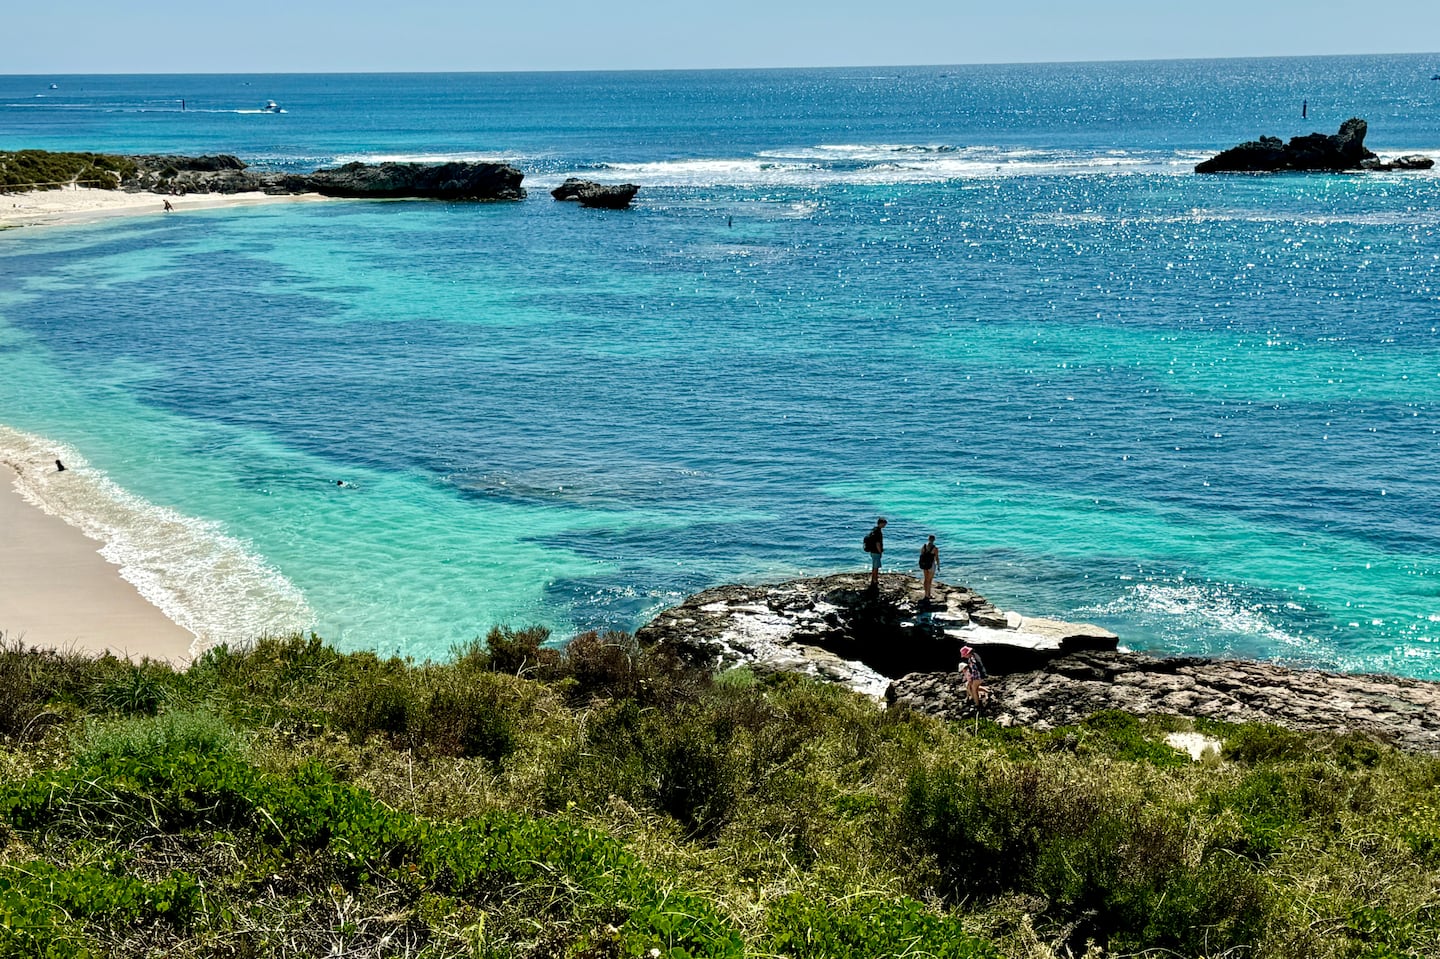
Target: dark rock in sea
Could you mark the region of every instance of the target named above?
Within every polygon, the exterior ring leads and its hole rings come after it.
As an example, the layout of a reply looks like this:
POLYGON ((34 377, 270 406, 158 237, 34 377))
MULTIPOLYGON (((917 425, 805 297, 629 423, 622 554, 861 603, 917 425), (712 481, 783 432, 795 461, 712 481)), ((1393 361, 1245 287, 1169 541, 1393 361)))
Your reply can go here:
MULTIPOLYGON (((1002 725, 1027 725, 1042 728, 1073 724, 1101 710, 1118 710, 1137 715, 1160 714, 1238 722, 1268 722, 1302 730, 1364 733, 1409 749, 1440 754, 1440 683, 1376 675, 1356 675, 1286 668, 1272 663, 1190 658, 1158 658, 1127 652, 1082 652, 1056 658, 1038 667, 988 679, 992 697, 983 714, 1002 725)), ((897 680, 885 696, 890 704, 946 718, 966 718, 976 715, 955 672, 915 673, 897 680)))
POLYGON ((1435 161, 1429 157, 1417 154, 1411 154, 1398 157, 1388 163, 1388 168, 1398 170, 1423 170, 1430 169, 1435 165, 1435 161))
POLYGON ((484 162, 453 162, 440 164, 388 163, 369 165, 356 162, 333 169, 318 170, 304 178, 312 191, 326 196, 354 198, 424 198, 450 200, 516 200, 524 198, 525 192, 520 185, 523 175, 518 169, 507 164, 484 162))
POLYGON ((289 174, 255 171, 233 156, 188 157, 161 155, 133 157, 138 171, 120 184, 129 191, 149 191, 164 194, 261 192, 278 195, 312 193, 337 197, 362 198, 425 198, 451 200, 517 200, 525 197, 522 172, 509 164, 456 162, 440 164, 388 163, 373 165, 354 163, 309 174, 289 174))
POLYGON ((606 185, 591 181, 574 178, 569 178, 561 185, 550 192, 557 201, 578 201, 582 206, 598 208, 618 209, 627 208, 639 190, 639 186, 634 184, 606 185))
POLYGON ((1195 169, 1198 173, 1303 171, 1310 172, 1360 170, 1365 161, 1375 159, 1375 155, 1363 145, 1368 126, 1364 119, 1352 118, 1344 122, 1335 136, 1318 133, 1295 137, 1286 144, 1276 137, 1262 137, 1258 140, 1245 142, 1197 165, 1195 169))
POLYGON ((745 664, 764 671, 792 671, 813 674, 879 697, 892 680, 911 673, 955 670, 963 644, 977 648, 991 671, 1006 671, 1037 667, 1050 659, 1078 650, 1115 650, 1119 637, 1101 628, 1003 612, 969 589, 936 582, 936 602, 925 603, 919 581, 899 574, 883 575, 879 590, 870 589, 868 574, 842 574, 766 585, 729 585, 706 590, 663 612, 636 633, 642 644, 664 646, 690 663, 713 668, 745 664))

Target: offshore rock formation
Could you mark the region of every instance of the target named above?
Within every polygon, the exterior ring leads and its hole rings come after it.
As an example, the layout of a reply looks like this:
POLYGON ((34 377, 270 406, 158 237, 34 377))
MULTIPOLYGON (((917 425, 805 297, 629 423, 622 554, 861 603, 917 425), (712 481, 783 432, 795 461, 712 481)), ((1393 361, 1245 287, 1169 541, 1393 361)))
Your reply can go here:
POLYGON ((1410 154, 1398 157, 1386 164, 1382 164, 1376 168, 1383 169, 1406 170, 1424 170, 1432 168, 1436 163, 1432 158, 1418 154, 1410 154))
POLYGON ((550 192, 557 201, 578 201, 582 206, 595 208, 618 209, 627 208, 638 191, 640 186, 633 184, 607 185, 577 178, 569 178, 561 185, 550 192))
POLYGON ((512 165, 495 163, 452 162, 440 164, 384 163, 374 166, 356 162, 334 169, 316 171, 305 178, 312 190, 327 196, 357 198, 388 198, 411 197, 451 200, 519 200, 527 195, 519 185, 524 175, 512 165))
POLYGON ((1118 636, 1101 628, 1004 612, 966 587, 935 583, 936 602, 924 603, 919 581, 900 574, 883 575, 879 590, 870 590, 868 574, 843 574, 764 585, 728 585, 709 589, 656 616, 635 635, 642 644, 663 646, 691 664, 715 669, 744 664, 761 671, 807 673, 884 699, 890 705, 951 719, 975 716, 957 672, 960 645, 976 647, 991 674, 985 716, 1003 725, 1030 725, 1042 728, 1073 724, 1102 709, 1241 722, 1264 721, 1304 730, 1358 731, 1409 749, 1440 753, 1440 684, 1393 677, 1338 674, 1258 662, 1156 657, 1118 650, 1118 636))
POLYGON ((936 582, 934 603, 925 603, 919 581, 900 574, 885 574, 877 591, 869 587, 869 574, 842 574, 766 585, 728 585, 707 590, 660 614, 635 634, 642 645, 663 645, 690 663, 713 668, 747 665, 760 670, 805 672, 879 697, 893 680, 911 673, 956 670, 962 645, 976 646, 990 670, 1006 671, 1036 667, 1072 651, 1117 649, 1118 636, 1098 627, 1065 623, 1003 611, 967 588, 936 582))
MULTIPOLYGON (((1139 654, 1083 652, 1054 659, 1039 668, 990 678, 986 684, 993 695, 983 714, 1003 725, 1023 724, 1043 728, 1073 724, 1100 710, 1120 710, 1137 715, 1162 714, 1240 722, 1269 722, 1297 729, 1341 732, 1358 731, 1408 749, 1440 754, 1440 684, 1387 676, 1342 674, 1287 668, 1270 663, 1190 658, 1156 658, 1139 654)), ((888 703, 955 720, 976 715, 955 673, 915 673, 896 681, 886 695, 888 703)))
POLYGON ((377 165, 354 163, 301 175, 252 171, 241 159, 227 155, 189 157, 162 155, 133 156, 137 172, 121 181, 120 188, 134 192, 147 191, 164 194, 261 192, 278 195, 312 193, 335 197, 360 198, 424 198, 450 200, 516 200, 525 198, 521 171, 507 164, 454 162, 441 164, 385 163, 377 165))
POLYGON ((1295 137, 1286 143, 1275 137, 1265 137, 1233 147, 1197 165, 1195 171, 1201 173, 1234 172, 1335 172, 1355 170, 1427 169, 1434 164, 1429 158, 1411 154, 1387 164, 1363 145, 1368 128, 1366 121, 1358 117, 1345 120, 1335 135, 1316 133, 1295 137))

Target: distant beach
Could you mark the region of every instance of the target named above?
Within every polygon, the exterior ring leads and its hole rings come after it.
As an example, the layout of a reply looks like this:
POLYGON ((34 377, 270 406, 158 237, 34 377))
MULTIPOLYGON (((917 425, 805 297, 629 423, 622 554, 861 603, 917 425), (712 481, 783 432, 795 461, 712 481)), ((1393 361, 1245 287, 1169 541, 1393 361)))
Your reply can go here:
POLYGON ((164 204, 167 199, 176 213, 256 205, 264 203, 313 201, 323 199, 317 195, 277 196, 257 192, 228 195, 211 195, 199 194, 169 197, 151 193, 136 193, 80 187, 20 193, 0 193, 0 229, 41 225, 74 225, 122 216, 161 215, 165 213, 164 204))

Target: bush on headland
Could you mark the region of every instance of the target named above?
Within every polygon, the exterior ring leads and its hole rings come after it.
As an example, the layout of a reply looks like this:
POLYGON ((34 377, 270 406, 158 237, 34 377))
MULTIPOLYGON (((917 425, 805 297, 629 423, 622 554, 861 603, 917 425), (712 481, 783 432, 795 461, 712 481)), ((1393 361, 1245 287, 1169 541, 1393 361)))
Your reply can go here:
POLYGON ((132 159, 123 156, 77 152, 54 152, 39 150, 23 150, 12 152, 0 152, 0 191, 11 192, 57 189, 74 184, 101 189, 116 189, 124 179, 134 175, 137 166, 132 159))
POLYGON ((557 650, 542 629, 496 629, 443 664, 336 651, 315 638, 264 639, 248 649, 212 649, 189 670, 0 645, 0 955, 643 957, 948 957, 1171 956, 1378 959, 1440 955, 1440 761, 1356 737, 1297 733, 1271 726, 1198 725, 1225 745, 1220 757, 1196 764, 1163 743, 1166 732, 1198 728, 1185 720, 1102 713, 1075 727, 1043 731, 923 718, 805 678, 699 673, 620 634, 587 634, 557 650))

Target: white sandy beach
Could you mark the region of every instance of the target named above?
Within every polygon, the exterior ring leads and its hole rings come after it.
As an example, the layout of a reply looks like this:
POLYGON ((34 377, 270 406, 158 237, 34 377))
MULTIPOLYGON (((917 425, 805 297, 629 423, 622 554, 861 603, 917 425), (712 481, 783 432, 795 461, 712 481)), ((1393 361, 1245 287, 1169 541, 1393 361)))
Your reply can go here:
POLYGON ((317 194, 277 196, 257 192, 227 195, 217 194, 195 194, 167 197, 151 193, 132 193, 76 187, 55 190, 20 193, 0 193, 0 228, 42 225, 80 224, 118 216, 177 215, 192 211, 284 202, 310 202, 325 199, 317 194), (172 214, 163 209, 167 198, 175 210, 172 214))
POLYGON ((146 656, 180 665, 188 661, 195 636, 166 617, 118 574, 120 569, 99 555, 100 544, 60 519, 28 504, 12 486, 15 474, 9 466, 0 466, 0 631, 9 642, 20 641, 29 646, 75 649, 98 654, 107 651, 138 660, 146 656))

